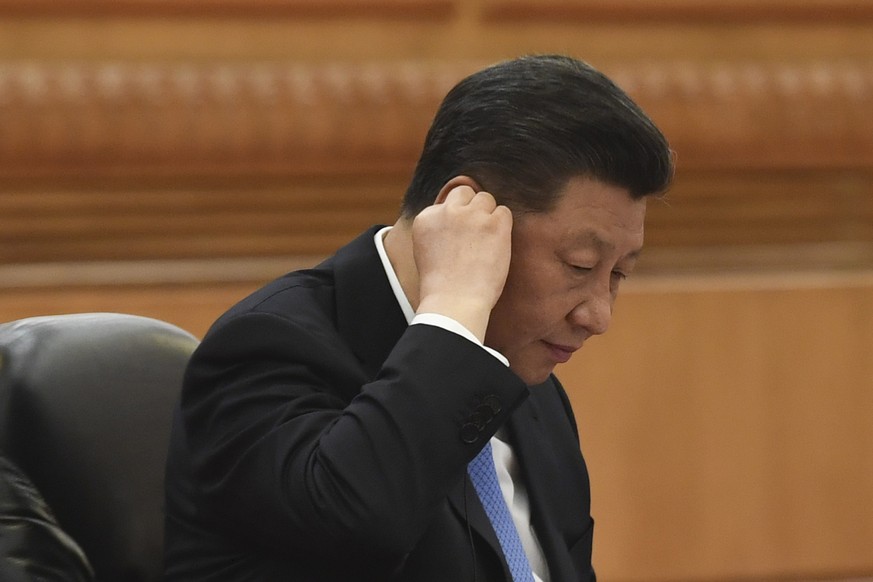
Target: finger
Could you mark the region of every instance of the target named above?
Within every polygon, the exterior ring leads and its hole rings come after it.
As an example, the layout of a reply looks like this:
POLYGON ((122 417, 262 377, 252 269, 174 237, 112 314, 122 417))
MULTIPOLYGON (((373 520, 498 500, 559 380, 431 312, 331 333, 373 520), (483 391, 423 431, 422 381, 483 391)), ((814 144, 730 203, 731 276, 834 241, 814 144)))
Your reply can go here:
POLYGON ((497 203, 493 195, 485 191, 480 191, 475 194, 470 201, 469 205, 482 209, 490 213, 497 207, 497 203))
POLYGON ((469 186, 465 185, 461 185, 450 190, 445 199, 444 203, 449 204, 453 204, 466 205, 476 196, 476 192, 469 186))
POLYGON ((512 212, 510 208, 504 205, 496 205, 492 213, 493 215, 498 217, 503 220, 508 221, 511 227, 513 221, 513 217, 512 212))

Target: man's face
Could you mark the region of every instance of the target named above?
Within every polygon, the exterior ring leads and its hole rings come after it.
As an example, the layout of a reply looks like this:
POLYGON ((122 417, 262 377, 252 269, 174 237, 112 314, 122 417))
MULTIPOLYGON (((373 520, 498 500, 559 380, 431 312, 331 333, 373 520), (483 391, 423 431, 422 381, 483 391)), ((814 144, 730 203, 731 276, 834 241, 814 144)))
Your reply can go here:
POLYGON ((565 362, 590 336, 604 333, 608 327, 620 283, 632 270, 643 243, 646 200, 633 200, 625 189, 584 178, 573 178, 568 183, 554 208, 546 213, 532 213, 516 217, 512 234, 512 258, 504 290, 492 312, 485 343, 507 357, 512 370, 530 385, 545 381, 556 365, 565 362))

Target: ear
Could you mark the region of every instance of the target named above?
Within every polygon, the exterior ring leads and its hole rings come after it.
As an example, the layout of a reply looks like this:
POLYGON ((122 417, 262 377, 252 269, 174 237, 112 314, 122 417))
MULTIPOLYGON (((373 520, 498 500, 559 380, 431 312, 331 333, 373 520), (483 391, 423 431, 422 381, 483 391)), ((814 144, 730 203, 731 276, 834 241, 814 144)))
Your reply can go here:
POLYGON ((441 188, 433 204, 440 204, 444 202, 450 191, 460 186, 468 186, 476 192, 482 191, 483 189, 476 180, 468 176, 460 175, 452 178, 441 188))

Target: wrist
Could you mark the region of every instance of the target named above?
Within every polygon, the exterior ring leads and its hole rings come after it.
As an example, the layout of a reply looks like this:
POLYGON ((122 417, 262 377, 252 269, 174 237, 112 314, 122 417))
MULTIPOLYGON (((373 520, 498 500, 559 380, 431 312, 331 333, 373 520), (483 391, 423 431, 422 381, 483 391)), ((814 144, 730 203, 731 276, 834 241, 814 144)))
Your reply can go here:
POLYGON ((415 313, 435 313, 452 319, 466 328, 483 344, 490 315, 491 306, 486 302, 473 298, 460 298, 456 296, 430 296, 422 298, 415 313))

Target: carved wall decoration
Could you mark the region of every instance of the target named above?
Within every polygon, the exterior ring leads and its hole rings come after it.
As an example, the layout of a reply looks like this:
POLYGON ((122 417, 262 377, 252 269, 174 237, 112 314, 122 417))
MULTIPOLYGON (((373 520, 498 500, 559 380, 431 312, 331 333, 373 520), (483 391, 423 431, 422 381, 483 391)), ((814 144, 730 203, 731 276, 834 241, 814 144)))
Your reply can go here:
MULTIPOLYGON (((5 129, 0 140, 0 175, 118 171, 190 174, 264 171, 292 174, 375 172, 405 172, 413 164, 428 124, 442 96, 460 78, 482 63, 334 65, 262 64, 74 64, 0 63, 0 122, 5 129)), ((831 61, 812 63, 730 63, 656 62, 607 65, 607 72, 645 107, 668 135, 683 169, 765 168, 873 168, 873 62, 831 61)))
POLYGON ((0 64, 0 99, 6 104, 0 117, 5 129, 0 147, 0 173, 29 173, 125 171, 188 174, 264 171, 296 174, 400 171, 411 164, 439 98, 458 77, 461 69, 456 66, 421 67, 413 65, 383 66, 234 65, 104 64, 42 65, 44 64, 0 64))

